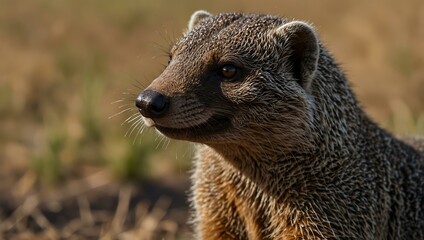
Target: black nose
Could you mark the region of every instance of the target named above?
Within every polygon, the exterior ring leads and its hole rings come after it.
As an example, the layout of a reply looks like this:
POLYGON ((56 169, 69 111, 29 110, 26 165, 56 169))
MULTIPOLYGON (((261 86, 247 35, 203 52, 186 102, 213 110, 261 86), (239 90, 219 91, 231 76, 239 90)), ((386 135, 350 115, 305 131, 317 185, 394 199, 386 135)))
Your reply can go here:
POLYGON ((140 113, 145 117, 152 118, 157 118, 163 116, 167 111, 169 107, 169 97, 161 93, 151 90, 146 90, 142 92, 141 92, 136 99, 136 105, 139 109, 140 113))

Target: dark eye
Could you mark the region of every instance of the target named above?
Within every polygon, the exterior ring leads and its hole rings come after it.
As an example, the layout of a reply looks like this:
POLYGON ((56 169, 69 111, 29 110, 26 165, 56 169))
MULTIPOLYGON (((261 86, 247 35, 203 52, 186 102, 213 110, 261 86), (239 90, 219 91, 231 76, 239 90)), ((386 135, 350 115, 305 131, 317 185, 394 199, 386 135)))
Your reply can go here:
POLYGON ((224 79, 225 78, 227 80, 233 80, 234 77, 236 77, 238 70, 234 65, 229 64, 227 65, 223 65, 220 69, 220 73, 224 79))
POLYGON ((169 65, 172 60, 172 55, 170 55, 168 56, 168 60, 167 64, 169 65))

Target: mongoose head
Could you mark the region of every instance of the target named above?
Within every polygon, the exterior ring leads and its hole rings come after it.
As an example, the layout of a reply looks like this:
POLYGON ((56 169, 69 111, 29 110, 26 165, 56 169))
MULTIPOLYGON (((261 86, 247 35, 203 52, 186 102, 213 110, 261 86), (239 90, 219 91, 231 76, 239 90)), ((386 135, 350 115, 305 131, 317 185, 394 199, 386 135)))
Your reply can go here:
POLYGON ((289 148, 306 142, 313 119, 314 101, 311 95, 311 84, 316 74, 319 51, 319 43, 313 28, 304 22, 288 20, 276 17, 265 15, 230 13, 212 15, 204 11, 197 11, 192 15, 188 25, 188 30, 181 39, 174 44, 170 52, 169 64, 165 69, 136 99, 136 104, 147 126, 154 126, 160 133, 171 138, 210 144, 268 144, 270 137, 285 141, 285 146, 289 148))

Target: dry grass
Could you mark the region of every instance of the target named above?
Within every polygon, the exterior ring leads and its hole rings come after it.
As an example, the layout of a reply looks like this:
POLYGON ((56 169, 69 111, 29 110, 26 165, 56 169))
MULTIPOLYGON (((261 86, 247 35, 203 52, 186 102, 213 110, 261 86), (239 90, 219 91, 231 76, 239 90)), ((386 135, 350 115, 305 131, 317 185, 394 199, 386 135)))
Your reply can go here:
MULTIPOLYGON (((184 190, 187 186, 187 180, 180 180, 180 186, 174 188, 182 193, 176 193, 166 189, 166 182, 153 182, 149 184, 114 184, 107 172, 102 171, 85 178, 64 184, 60 189, 40 191, 29 193, 12 193, 14 196, 4 198, 2 202, 2 209, 0 217, 0 239, 101 239, 105 240, 114 239, 185 239, 190 235, 186 224, 188 211, 185 203, 182 199, 184 190), (160 193, 154 193, 159 187, 160 193)), ((34 178, 29 171, 21 180, 19 184, 26 189, 31 189, 34 182, 34 178)))
POLYGON ((420 0, 397 1, 393 0, 359 1, 314 0, 256 1, 178 1, 97 0, 89 1, 77 0, 67 1, 45 0, 22 1, 0 0, 0 239, 96 239, 100 237, 105 239, 158 238, 172 239, 186 236, 187 203, 183 199, 187 188, 159 182, 150 183, 152 178, 158 179, 187 177, 192 151, 185 143, 165 140, 150 131, 124 138, 129 126, 120 124, 134 112, 133 97, 158 74, 166 60, 166 51, 174 39, 181 35, 191 13, 198 9, 205 9, 214 13, 225 11, 265 12, 313 22, 323 40, 344 68, 367 112, 380 124, 399 134, 424 132, 424 2, 420 0), (116 112, 129 109, 110 119, 116 112), (123 98, 119 105, 110 103, 123 98), (133 187, 128 187, 123 183, 133 182, 133 187), (174 214, 178 210, 186 214, 174 214), (181 202, 176 209, 175 202, 181 202))

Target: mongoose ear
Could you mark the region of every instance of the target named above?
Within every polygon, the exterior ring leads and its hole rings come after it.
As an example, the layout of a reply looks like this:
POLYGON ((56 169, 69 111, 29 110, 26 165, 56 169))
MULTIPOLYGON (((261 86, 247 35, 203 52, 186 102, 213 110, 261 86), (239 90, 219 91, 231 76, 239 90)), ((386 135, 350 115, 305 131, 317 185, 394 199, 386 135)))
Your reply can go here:
POLYGON ((199 10, 195 12, 194 12, 191 17, 189 21, 188 28, 189 32, 190 31, 203 19, 212 16, 210 13, 203 10, 199 10))
POLYGON ((289 66, 291 66, 293 75, 306 90, 309 90, 310 85, 314 76, 317 66, 319 55, 319 46, 318 39, 315 32, 311 26, 301 21, 292 21, 281 26, 274 30, 274 36, 277 44, 281 46, 283 50, 283 55, 289 66))

